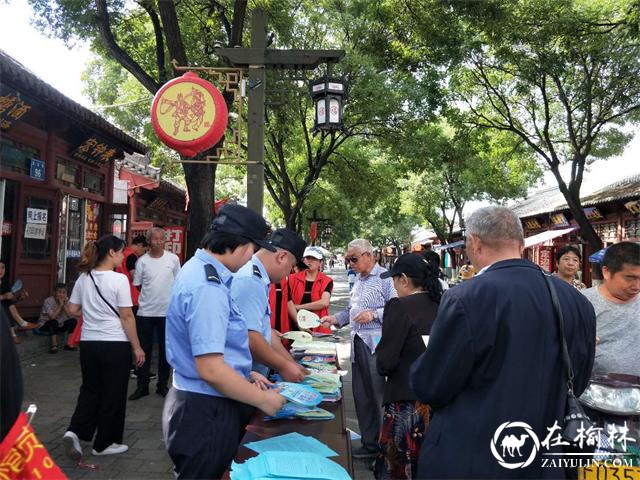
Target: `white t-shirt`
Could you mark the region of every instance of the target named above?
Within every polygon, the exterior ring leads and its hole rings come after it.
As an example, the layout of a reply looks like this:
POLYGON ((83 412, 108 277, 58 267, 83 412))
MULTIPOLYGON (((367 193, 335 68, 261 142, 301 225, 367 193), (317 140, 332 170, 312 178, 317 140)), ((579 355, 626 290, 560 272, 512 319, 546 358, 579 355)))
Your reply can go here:
POLYGON ((173 252, 164 251, 162 257, 156 258, 151 257, 149 254, 145 254, 138 259, 136 263, 135 274, 133 282, 133 286, 141 286, 141 293, 139 297, 139 307, 136 315, 148 317, 165 317, 169 302, 171 290, 174 280, 180 269, 180 265, 179 258, 173 252))
MULTIPOLYGON (((93 282, 88 274, 81 274, 76 282, 69 302, 82 306, 83 322, 81 336, 81 341, 128 341, 120 319, 115 313, 99 295, 93 282)), ((127 277, 123 274, 112 271, 98 271, 92 270, 92 276, 103 297, 115 308, 132 306, 131 294, 127 277)))

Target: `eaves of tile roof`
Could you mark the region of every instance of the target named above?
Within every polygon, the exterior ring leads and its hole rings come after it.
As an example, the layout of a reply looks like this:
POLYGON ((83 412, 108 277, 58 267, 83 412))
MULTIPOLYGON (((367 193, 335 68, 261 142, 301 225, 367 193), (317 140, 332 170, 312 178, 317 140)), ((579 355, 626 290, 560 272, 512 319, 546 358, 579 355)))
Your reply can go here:
POLYGON ((141 153, 145 153, 148 149, 145 145, 127 134, 97 114, 69 98, 42 80, 16 60, 0 49, 0 82, 9 85, 18 90, 33 96, 49 107, 68 116, 73 119, 113 138, 126 150, 141 153))

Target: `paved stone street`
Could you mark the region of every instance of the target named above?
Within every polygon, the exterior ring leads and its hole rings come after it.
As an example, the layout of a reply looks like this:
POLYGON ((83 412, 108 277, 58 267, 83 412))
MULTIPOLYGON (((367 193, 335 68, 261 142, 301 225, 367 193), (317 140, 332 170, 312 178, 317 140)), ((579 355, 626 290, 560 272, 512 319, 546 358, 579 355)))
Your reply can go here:
MULTIPOLYGON (((33 422, 36 432, 54 459, 70 479, 101 479, 105 478, 132 479, 173 479, 172 464, 164 448, 161 431, 161 417, 163 398, 154 393, 137 401, 128 402, 124 441, 130 448, 126 454, 107 457, 92 457, 90 444, 83 444, 86 463, 98 465, 97 471, 78 467, 65 456, 60 439, 67 427, 75 405, 81 381, 79 358, 79 353, 61 350, 56 354, 48 354, 48 338, 27 334, 19 346, 25 383, 24 410, 32 402, 39 407, 33 422)), ((348 301, 348 288, 344 269, 337 268, 329 274, 336 280, 332 300, 332 313, 344 307, 348 301)), ((344 379, 345 406, 348 428, 358 431, 352 394, 350 373, 344 379)), ((343 369, 350 369, 349 357, 350 353, 348 328, 339 333, 343 339, 337 349, 343 369)), ((355 479, 369 479, 373 478, 366 461, 354 459, 355 479)), ((135 390, 135 379, 130 379, 129 392, 135 390)), ((151 371, 156 371, 157 362, 153 362, 151 371)), ((151 391, 156 391, 152 380, 151 391)), ((359 446, 359 441, 354 441, 354 447, 359 446)))

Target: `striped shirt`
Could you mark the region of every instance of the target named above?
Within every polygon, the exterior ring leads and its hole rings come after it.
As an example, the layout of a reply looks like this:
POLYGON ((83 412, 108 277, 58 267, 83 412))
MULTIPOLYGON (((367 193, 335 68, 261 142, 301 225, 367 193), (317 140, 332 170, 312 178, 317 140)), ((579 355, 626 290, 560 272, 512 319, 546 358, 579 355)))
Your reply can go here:
POLYGON ((368 275, 358 275, 352 291, 349 306, 344 310, 335 315, 339 326, 343 326, 349 323, 351 327, 352 353, 353 351, 353 340, 357 334, 370 349, 373 355, 382 334, 382 323, 384 308, 388 300, 398 297, 391 278, 382 280, 379 275, 387 270, 376 264, 368 275), (359 313, 367 310, 375 310, 377 318, 370 322, 363 324, 356 323, 354 319, 359 313))

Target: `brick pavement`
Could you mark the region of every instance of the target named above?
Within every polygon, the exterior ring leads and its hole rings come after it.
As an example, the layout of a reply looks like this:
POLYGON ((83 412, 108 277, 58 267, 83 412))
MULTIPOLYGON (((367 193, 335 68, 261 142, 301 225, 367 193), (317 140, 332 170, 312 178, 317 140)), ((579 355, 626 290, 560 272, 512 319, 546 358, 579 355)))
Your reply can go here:
MULTIPOLYGON (((151 395, 134 402, 128 402, 124 441, 130 448, 126 454, 104 457, 94 457, 90 455, 91 445, 83 443, 85 462, 98 465, 97 471, 79 468, 65 456, 61 440, 74 409, 81 381, 78 352, 69 352, 61 349, 57 354, 48 354, 48 338, 25 333, 22 343, 18 347, 21 356, 25 387, 24 410, 31 403, 38 405, 38 411, 33 421, 35 431, 56 462, 71 479, 173 479, 172 464, 164 448, 161 430, 161 418, 163 398, 153 393, 155 389, 154 380, 151 384, 151 395)), ((335 283, 331 310, 333 314, 348 303, 348 288, 344 269, 336 268, 331 274, 335 283)), ((348 428, 358 431, 349 373, 344 379, 345 409, 348 428)), ((343 340, 339 345, 338 352, 343 368, 350 369, 350 350, 348 328, 339 333, 343 340)), ((354 459, 354 478, 363 480, 373 478, 366 461, 354 459)), ((129 393, 135 389, 135 379, 130 379, 129 393)), ((156 363, 155 358, 151 370, 156 372, 156 363)), ((356 440, 354 446, 360 445, 356 440)))

